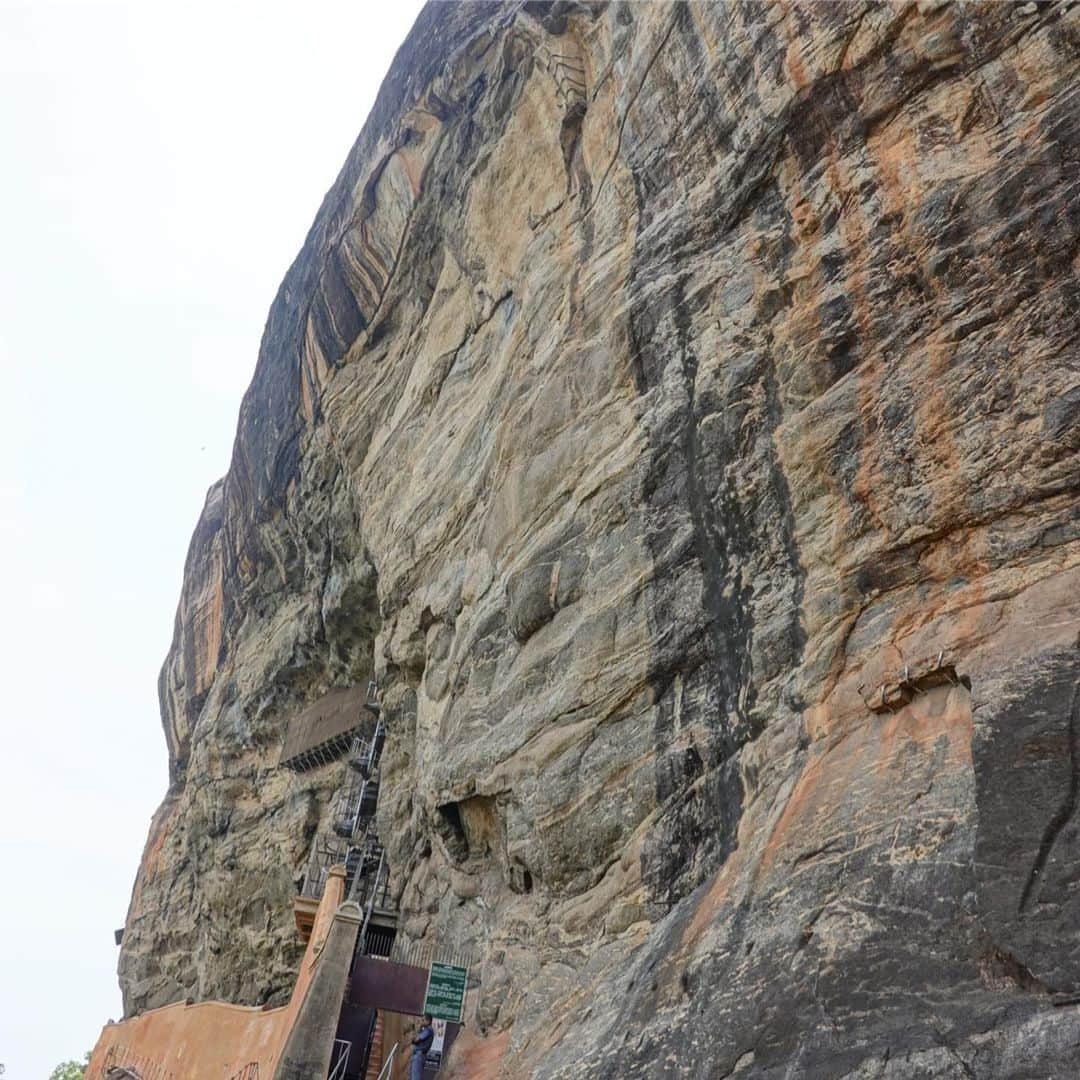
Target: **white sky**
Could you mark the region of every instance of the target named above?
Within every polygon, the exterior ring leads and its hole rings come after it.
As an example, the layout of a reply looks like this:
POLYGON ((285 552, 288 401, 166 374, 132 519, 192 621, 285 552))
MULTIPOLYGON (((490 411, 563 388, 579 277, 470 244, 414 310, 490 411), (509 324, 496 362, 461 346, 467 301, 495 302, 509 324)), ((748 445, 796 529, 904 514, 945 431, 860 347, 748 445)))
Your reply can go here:
POLYGON ((369 111, 382 76, 420 8, 419 0, 184 0, 0 0, 0 563, 4 609, 0 630, 0 1053, 6 1080, 45 1080, 54 1064, 89 1050, 105 1020, 120 1014, 112 930, 122 925, 149 818, 166 789, 166 754, 156 699, 156 676, 169 643, 187 545, 207 488, 227 467, 241 395, 252 373, 265 316, 276 289, 369 111))

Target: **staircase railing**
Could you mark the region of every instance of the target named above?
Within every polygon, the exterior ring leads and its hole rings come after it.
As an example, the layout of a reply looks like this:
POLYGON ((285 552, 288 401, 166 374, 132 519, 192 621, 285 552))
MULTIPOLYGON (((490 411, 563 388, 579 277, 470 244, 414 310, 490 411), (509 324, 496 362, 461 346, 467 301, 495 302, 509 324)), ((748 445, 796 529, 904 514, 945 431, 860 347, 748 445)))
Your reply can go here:
POLYGON ((350 1041, 335 1039, 333 1047, 331 1070, 328 1075, 328 1080, 345 1080, 352 1045, 350 1041))
POLYGON ((385 740, 385 722, 379 717, 370 739, 358 735, 354 739, 349 752, 348 761, 349 766, 360 774, 368 779, 378 766, 385 740))
POLYGON ((378 1075, 377 1080, 386 1080, 391 1074, 392 1068, 399 1045, 398 1043, 395 1043, 391 1050, 378 1075))
POLYGON ((336 834, 344 838, 351 838, 358 833, 362 821, 374 817, 377 806, 378 792, 378 782, 357 776, 351 779, 347 787, 342 790, 338 798, 333 818, 333 829, 336 834))
POLYGON ((365 907, 372 887, 372 875, 376 868, 384 848, 374 835, 365 835, 362 842, 350 848, 346 865, 349 882, 348 899, 356 902, 361 908, 365 907))
POLYGON ((364 919, 360 933, 360 940, 365 943, 371 917, 374 909, 383 868, 385 861, 385 849, 380 854, 379 862, 365 913, 364 919))
POLYGON ((158 1062, 152 1060, 144 1055, 135 1053, 125 1046, 117 1045, 110 1047, 102 1067, 102 1076, 133 1076, 140 1080, 175 1080, 175 1074, 158 1062))
POLYGON ((313 898, 322 898, 329 869, 334 865, 345 862, 348 851, 348 845, 332 838, 315 838, 301 890, 301 895, 313 898))

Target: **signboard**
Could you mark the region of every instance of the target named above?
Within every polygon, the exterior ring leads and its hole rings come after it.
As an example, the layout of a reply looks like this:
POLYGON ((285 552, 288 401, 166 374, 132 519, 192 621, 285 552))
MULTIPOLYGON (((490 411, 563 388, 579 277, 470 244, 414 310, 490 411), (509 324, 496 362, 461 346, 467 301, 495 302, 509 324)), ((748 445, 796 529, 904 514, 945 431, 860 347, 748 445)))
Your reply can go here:
POLYGON ((468 972, 467 968, 445 963, 433 962, 430 968, 428 983, 424 1000, 423 1010, 434 1018, 460 1023, 462 1019, 468 972))

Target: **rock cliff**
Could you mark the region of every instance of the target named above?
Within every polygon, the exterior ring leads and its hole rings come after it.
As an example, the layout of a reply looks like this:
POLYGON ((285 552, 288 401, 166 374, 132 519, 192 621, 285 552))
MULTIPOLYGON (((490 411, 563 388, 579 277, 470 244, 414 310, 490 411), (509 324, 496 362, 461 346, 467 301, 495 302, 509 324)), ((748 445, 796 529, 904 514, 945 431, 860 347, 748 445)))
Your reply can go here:
POLYGON ((1043 1077, 1073 1075, 1080 1039, 1080 285, 1080 8, 1066 4, 778 3, 738 4, 429 4, 393 63, 373 111, 273 303, 226 478, 212 489, 194 535, 160 696, 173 773, 135 884, 120 966, 128 1011, 188 996, 280 1002, 300 955, 290 910, 296 882, 341 773, 333 766, 296 776, 275 768, 287 719, 331 688, 379 676, 389 728, 378 815, 407 935, 477 949, 483 961, 458 1065, 463 1076, 1043 1077))

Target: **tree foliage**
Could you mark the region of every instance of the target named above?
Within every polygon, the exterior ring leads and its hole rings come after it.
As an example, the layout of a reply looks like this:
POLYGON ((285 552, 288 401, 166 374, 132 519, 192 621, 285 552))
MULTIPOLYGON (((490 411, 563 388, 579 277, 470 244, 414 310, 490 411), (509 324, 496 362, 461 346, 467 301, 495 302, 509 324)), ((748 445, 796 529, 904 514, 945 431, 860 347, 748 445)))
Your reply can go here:
POLYGON ((62 1063, 56 1066, 50 1075, 49 1080, 83 1080, 90 1056, 88 1051, 81 1063, 73 1060, 62 1063))

